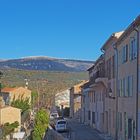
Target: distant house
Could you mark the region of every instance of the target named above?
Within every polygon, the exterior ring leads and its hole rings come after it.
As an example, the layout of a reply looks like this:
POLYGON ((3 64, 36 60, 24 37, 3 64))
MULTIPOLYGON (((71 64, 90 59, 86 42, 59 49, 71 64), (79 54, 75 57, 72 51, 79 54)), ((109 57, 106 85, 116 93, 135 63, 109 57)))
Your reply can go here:
POLYGON ((68 89, 69 90, 65 90, 61 92, 56 94, 55 97, 55 105, 61 108, 62 104, 64 108, 67 107, 71 106, 69 105, 70 103, 69 102, 70 94, 70 90, 68 89))
POLYGON ((86 81, 82 81, 82 82, 74 86, 70 89, 70 117, 78 119, 80 119, 81 109, 81 86, 86 83, 86 81))
POLYGON ((22 87, 10 88, 5 87, 7 88, 3 88, 0 94, 0 96, 2 96, 4 101, 6 105, 10 105, 13 100, 22 99, 29 99, 29 103, 31 103, 31 91, 26 88, 22 87))
POLYGON ((6 123, 11 123, 9 124, 16 122, 16 120, 19 124, 20 127, 21 125, 21 110, 20 109, 9 106, 3 106, 5 107, 1 107, 0 110, 0 126, 6 123))

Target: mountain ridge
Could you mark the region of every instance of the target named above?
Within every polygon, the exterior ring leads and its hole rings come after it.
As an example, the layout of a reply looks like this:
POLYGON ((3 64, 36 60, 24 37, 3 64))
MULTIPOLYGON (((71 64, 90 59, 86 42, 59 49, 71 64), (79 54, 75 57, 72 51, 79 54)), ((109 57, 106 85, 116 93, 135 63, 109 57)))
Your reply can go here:
POLYGON ((11 59, 3 60, 1 58, 0 64, 0 68, 13 68, 27 70, 38 70, 55 71, 68 71, 72 72, 85 71, 94 64, 94 61, 83 60, 69 59, 56 58, 45 56, 29 56, 31 57, 27 57, 15 59, 11 59))

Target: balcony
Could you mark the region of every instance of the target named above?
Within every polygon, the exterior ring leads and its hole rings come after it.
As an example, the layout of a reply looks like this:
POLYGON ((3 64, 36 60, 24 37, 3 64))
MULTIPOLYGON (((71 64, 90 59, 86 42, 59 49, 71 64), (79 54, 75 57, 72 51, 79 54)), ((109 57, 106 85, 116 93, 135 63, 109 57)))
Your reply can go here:
POLYGON ((97 72, 93 74, 93 76, 90 80, 91 82, 96 84, 97 83, 102 82, 105 86, 106 88, 107 86, 108 78, 105 77, 105 72, 103 71, 97 71, 97 72))

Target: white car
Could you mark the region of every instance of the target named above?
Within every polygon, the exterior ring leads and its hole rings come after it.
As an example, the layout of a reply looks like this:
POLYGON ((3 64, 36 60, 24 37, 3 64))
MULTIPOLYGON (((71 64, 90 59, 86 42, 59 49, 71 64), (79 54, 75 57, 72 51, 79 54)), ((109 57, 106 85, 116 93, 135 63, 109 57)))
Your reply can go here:
POLYGON ((55 129, 57 132, 63 132, 67 131, 67 121, 65 120, 59 120, 56 122, 55 129))
POLYGON ((50 119, 55 119, 59 117, 58 113, 51 113, 50 115, 50 119))

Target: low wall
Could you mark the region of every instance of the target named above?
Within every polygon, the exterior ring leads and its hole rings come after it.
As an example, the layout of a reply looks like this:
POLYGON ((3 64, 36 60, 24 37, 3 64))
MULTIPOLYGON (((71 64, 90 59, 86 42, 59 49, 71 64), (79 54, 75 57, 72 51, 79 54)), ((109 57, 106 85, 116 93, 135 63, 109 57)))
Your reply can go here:
POLYGON ((47 133, 47 136, 45 140, 68 140, 68 139, 63 137, 62 135, 57 132, 56 132, 50 125, 47 133))

